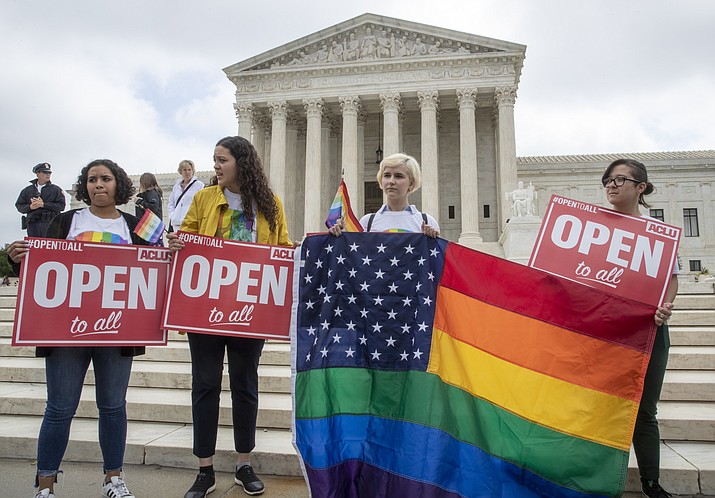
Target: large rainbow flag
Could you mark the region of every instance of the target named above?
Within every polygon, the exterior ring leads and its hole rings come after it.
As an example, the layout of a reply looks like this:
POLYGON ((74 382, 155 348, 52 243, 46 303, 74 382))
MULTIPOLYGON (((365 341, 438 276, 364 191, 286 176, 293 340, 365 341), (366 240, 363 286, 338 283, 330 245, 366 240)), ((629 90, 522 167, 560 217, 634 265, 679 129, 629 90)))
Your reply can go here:
POLYGON ((302 265, 296 264, 292 340, 294 384, 294 441, 313 497, 413 497, 555 498, 620 496, 624 489, 631 438, 655 331, 653 308, 510 262, 420 234, 346 234, 338 238, 327 235, 310 236, 302 243, 302 265))
POLYGON ((325 222, 326 227, 331 228, 337 221, 342 219, 344 226, 344 231, 351 232, 362 232, 363 230, 358 218, 354 214, 351 207, 347 186, 342 178, 337 192, 325 222))

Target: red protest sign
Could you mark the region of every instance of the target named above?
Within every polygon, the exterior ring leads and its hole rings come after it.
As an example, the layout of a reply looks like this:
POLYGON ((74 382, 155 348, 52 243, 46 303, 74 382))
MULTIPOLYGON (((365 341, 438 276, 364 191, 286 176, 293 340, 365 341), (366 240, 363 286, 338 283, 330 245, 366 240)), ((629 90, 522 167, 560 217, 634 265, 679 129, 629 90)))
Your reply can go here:
POLYGON ((23 259, 12 339, 12 345, 51 346, 122 346, 165 345, 168 341, 166 331, 162 330, 160 308, 164 300, 169 264, 168 250, 154 247, 94 243, 59 239, 26 238, 31 248, 23 259))
POLYGON ((174 254, 162 324, 167 328, 190 332, 269 339, 288 340, 292 300, 293 262, 294 248, 246 243, 178 231, 178 235, 186 247, 174 254))
POLYGON ((647 217, 635 217, 604 208, 559 196, 553 195, 548 206, 543 222, 529 261, 529 266, 593 287, 656 306, 662 303, 675 265, 681 229, 647 217))

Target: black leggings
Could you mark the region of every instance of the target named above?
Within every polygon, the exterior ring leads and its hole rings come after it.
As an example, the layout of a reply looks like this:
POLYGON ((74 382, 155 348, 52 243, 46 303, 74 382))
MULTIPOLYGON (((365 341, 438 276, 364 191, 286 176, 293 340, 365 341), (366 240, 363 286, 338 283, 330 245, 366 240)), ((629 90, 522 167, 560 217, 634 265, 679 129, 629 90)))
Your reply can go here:
POLYGON ((233 429, 235 450, 240 453, 250 453, 255 446, 255 435, 258 406, 258 364, 265 340, 214 335, 188 333, 192 364, 192 408, 194 441, 193 446, 193 454, 200 458, 212 457, 215 453, 219 416, 219 403, 223 370, 224 351, 228 350, 228 361, 230 385, 232 400, 233 429))
POLYGON ((657 406, 660 396, 667 364, 670 344, 668 324, 664 324, 657 328, 655 341, 644 382, 644 389, 636 421, 633 439, 633 445, 637 460, 641 478, 648 480, 658 480, 660 463, 660 439, 658 422, 656 418, 657 406))

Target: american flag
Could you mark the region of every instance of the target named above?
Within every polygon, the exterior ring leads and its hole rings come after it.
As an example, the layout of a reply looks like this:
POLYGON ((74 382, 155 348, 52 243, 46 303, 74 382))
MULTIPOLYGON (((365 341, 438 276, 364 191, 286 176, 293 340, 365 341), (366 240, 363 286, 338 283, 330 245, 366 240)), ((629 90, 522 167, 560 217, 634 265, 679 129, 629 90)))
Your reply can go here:
POLYGON ((345 233, 341 236, 319 235, 307 237, 302 246, 297 315, 297 348, 296 367, 298 371, 331 367, 356 367, 387 370, 426 370, 429 359, 436 291, 442 272, 447 241, 442 239, 432 239, 421 234, 345 233))

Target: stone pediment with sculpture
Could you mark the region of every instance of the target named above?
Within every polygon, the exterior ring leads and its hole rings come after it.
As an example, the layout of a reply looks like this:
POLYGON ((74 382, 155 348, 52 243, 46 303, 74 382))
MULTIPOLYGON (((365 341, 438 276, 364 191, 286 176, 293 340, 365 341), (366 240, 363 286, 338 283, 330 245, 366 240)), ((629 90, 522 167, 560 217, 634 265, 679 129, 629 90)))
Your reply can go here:
POLYGON ((274 68, 371 61, 390 59, 495 53, 502 51, 493 48, 427 34, 369 23, 371 24, 355 27, 341 34, 315 42, 309 45, 282 55, 252 67, 251 70, 262 70, 274 68))

